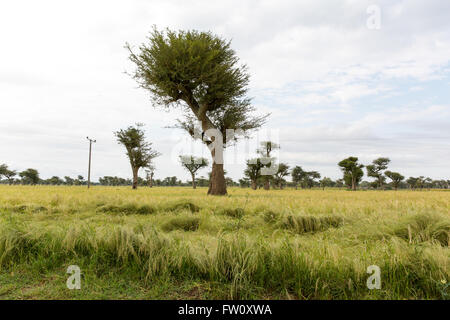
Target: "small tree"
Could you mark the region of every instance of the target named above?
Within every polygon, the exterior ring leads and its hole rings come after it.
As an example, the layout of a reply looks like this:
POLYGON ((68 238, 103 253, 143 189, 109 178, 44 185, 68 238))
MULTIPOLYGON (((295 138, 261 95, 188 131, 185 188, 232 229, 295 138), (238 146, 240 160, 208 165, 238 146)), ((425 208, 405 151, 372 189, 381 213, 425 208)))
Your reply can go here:
POLYGON ((362 170, 364 166, 364 165, 358 163, 358 158, 356 157, 349 157, 339 162, 338 164, 341 168, 344 174, 344 181, 349 182, 349 186, 350 185, 352 190, 355 191, 357 185, 363 176, 364 174, 362 170))
POLYGON ((184 120, 179 120, 179 127, 184 129, 195 139, 199 139, 207 145, 211 153, 212 159, 212 172, 208 194, 213 195, 223 195, 227 193, 222 154, 223 148, 240 136, 246 136, 249 131, 259 128, 265 122, 266 116, 251 116, 255 109, 247 96, 249 76, 245 65, 239 65, 239 60, 229 42, 209 32, 189 31, 159 31, 155 28, 148 38, 148 44, 141 44, 138 53, 134 53, 129 45, 130 59, 136 67, 133 77, 141 87, 149 91, 152 95, 156 105, 163 106, 168 109, 175 107, 180 108, 184 113, 184 120), (234 130, 233 136, 229 136, 229 129, 234 130), (200 124, 201 130, 196 125, 197 120, 200 124))
POLYGON ((35 169, 30 168, 26 170, 19 173, 19 175, 22 179, 22 183, 25 184, 29 184, 34 185, 38 184, 40 180, 38 171, 35 169))
POLYGON ((160 156, 158 152, 153 150, 150 143, 145 141, 145 133, 142 128, 144 124, 138 123, 134 127, 130 125, 127 129, 122 129, 114 133, 117 138, 117 141, 121 144, 126 148, 126 153, 129 159, 132 170, 133 178, 132 188, 137 190, 138 182, 138 175, 139 169, 144 167, 148 167, 153 159, 158 156, 160 156))
POLYGON ((382 189, 385 182, 385 177, 382 170, 386 170, 390 161, 390 159, 381 157, 374 160, 373 161, 371 165, 367 165, 366 167, 367 171, 367 175, 376 179, 376 184, 378 189, 382 189))
MULTIPOLYGON (((270 141, 262 141, 259 148, 257 149, 257 153, 261 155, 262 156, 261 161, 266 166, 264 167, 269 168, 275 163, 275 159, 276 158, 272 157, 272 152, 277 149, 280 149, 280 145, 274 142, 270 141)), ((272 179, 273 175, 268 174, 260 176, 263 183, 263 186, 265 190, 269 190, 270 188, 270 182, 272 179)), ((279 169, 278 167, 277 172, 279 169)), ((276 174, 275 171, 274 174, 276 174)))
POLYGON ((320 185, 324 191, 326 187, 330 187, 333 186, 333 182, 332 179, 328 178, 329 177, 325 177, 319 181, 320 185))
POLYGON ((244 172, 245 177, 246 177, 250 180, 251 184, 251 188, 256 191, 258 180, 260 179, 261 175, 261 169, 264 165, 261 163, 260 159, 252 159, 247 161, 247 167, 244 172))
POLYGON ((406 182, 409 186, 411 190, 412 190, 416 189, 419 185, 419 178, 413 177, 409 177, 406 181, 406 182))
POLYGON ((147 166, 145 171, 146 173, 146 177, 148 185, 151 189, 153 186, 153 179, 155 171, 155 167, 151 164, 147 166))
POLYGON ((401 175, 401 174, 397 172, 385 171, 385 175, 392 180, 392 184, 395 190, 397 190, 399 185, 405 178, 405 177, 401 175))
POLYGON ((184 168, 189 172, 190 172, 192 179, 192 185, 193 189, 196 189, 196 175, 197 171, 203 168, 208 166, 208 160, 204 158, 200 157, 188 156, 180 156, 181 163, 183 167, 184 168))
POLYGON ((278 169, 273 178, 276 185, 281 189, 283 188, 283 184, 287 181, 284 178, 289 175, 289 165, 288 165, 284 163, 280 163, 278 166, 278 169))
POLYGON ((10 185, 14 182, 14 178, 17 174, 18 173, 14 170, 9 170, 8 166, 6 164, 2 164, 1 166, 0 164, 0 179, 2 175, 3 176, 8 180, 9 185, 10 185))
POLYGON ((66 186, 67 185, 73 185, 74 183, 74 179, 70 178, 72 177, 66 176, 64 178, 66 186))
POLYGON ((60 185, 64 183, 63 179, 62 181, 58 176, 54 176, 52 177, 46 181, 48 184, 53 185, 60 185))
POLYGON ((296 166, 292 169, 291 174, 292 180, 295 186, 295 189, 297 189, 299 183, 304 179, 306 173, 300 166, 296 166))
POLYGON ((305 186, 311 189, 314 185, 316 179, 320 179, 321 176, 319 172, 315 171, 311 171, 309 172, 305 172, 303 179, 304 183, 305 186))

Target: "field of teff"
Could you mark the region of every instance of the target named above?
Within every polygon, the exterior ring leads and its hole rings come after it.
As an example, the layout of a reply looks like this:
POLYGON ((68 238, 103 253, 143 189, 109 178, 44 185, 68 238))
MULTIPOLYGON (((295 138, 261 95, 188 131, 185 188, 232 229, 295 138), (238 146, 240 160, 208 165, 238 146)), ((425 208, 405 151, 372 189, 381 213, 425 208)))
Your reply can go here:
POLYGON ((225 197, 205 196, 206 189, 170 188, 142 188, 136 191, 120 187, 95 187, 90 190, 80 187, 0 186, 0 299, 230 299, 448 299, 450 274, 449 234, 450 230, 450 191, 403 191, 277 190, 268 191, 231 188, 225 197), (69 290, 66 285, 68 265, 79 265, 82 273, 80 290, 69 290), (367 285, 367 268, 375 264, 381 269, 381 289, 368 290, 367 285))

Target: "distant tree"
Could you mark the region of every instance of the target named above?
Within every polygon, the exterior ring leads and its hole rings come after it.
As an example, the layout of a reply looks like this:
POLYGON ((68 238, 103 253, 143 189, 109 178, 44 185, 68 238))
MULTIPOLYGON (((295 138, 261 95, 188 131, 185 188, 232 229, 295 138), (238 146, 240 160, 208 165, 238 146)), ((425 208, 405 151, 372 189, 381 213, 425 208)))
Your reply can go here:
POLYGON ((239 183, 240 187, 244 188, 245 187, 250 187, 250 180, 247 178, 241 178, 243 179, 239 179, 239 183))
POLYGON ((260 172, 264 165, 261 163, 260 159, 249 159, 251 160, 247 160, 247 166, 244 172, 244 176, 248 178, 250 180, 251 184, 251 188, 255 191, 257 187, 257 183, 261 176, 261 172, 260 172))
POLYGON ((82 175, 78 175, 76 179, 74 180, 74 184, 77 185, 84 185, 85 183, 84 177, 82 175))
POLYGON ((399 173, 397 172, 388 171, 387 169, 384 174, 390 179, 392 180, 392 185, 396 191, 401 182, 402 181, 406 178, 399 173))
POLYGON ((356 189, 356 187, 362 178, 364 174, 362 170, 364 166, 364 165, 358 163, 358 158, 356 157, 349 157, 339 162, 338 164, 341 168, 344 174, 344 181, 349 182, 347 185, 351 186, 351 188, 354 192, 356 189))
POLYGON ((274 176, 273 179, 275 183, 279 189, 282 189, 284 184, 286 183, 286 180, 284 178, 289 175, 289 165, 288 165, 284 163, 279 163, 277 171, 274 176))
POLYGON ((197 171, 203 168, 208 166, 208 161, 206 158, 190 156, 184 155, 185 156, 180 156, 180 160, 183 167, 185 169, 191 174, 192 181, 192 185, 193 189, 196 189, 196 178, 195 178, 197 171))
POLYGON ((419 178, 413 177, 409 177, 406 181, 407 185, 408 183, 409 188, 413 190, 417 188, 419 183, 419 178))
POLYGON ((64 178, 66 186, 67 185, 73 185, 74 183, 74 179, 70 178, 72 177, 66 176, 64 178))
POLYGON ((146 169, 145 168, 147 182, 149 187, 152 188, 153 186, 153 179, 155 171, 155 167, 151 164, 147 166, 146 169))
POLYGON ((315 171, 311 171, 309 172, 305 172, 303 178, 303 182, 304 186, 311 189, 314 185, 316 181, 314 180, 319 179, 320 179, 321 176, 319 172, 315 171))
POLYGON ((326 177, 325 177, 319 181, 320 185, 321 186, 324 191, 326 187, 331 187, 333 186, 333 182, 330 178, 326 177))
MULTIPOLYGON (((277 149, 280 149, 280 145, 274 142, 270 141, 262 141, 259 148, 257 149, 257 153, 261 156, 260 160, 261 162, 267 169, 274 165, 275 159, 272 155, 272 152, 277 149)), ((261 175, 261 180, 263 184, 263 186, 265 190, 269 190, 270 188, 270 182, 275 172, 272 174, 267 174, 261 175)))
POLYGON ((133 76, 141 86, 152 94, 156 105, 162 105, 168 109, 181 106, 185 117, 185 121, 179 121, 180 127, 184 129, 195 139, 200 139, 209 147, 212 158, 212 173, 208 194, 215 195, 225 195, 227 191, 222 159, 216 146, 223 145, 223 147, 240 136, 244 136, 250 131, 258 128, 264 123, 267 116, 251 116, 255 109, 246 95, 248 90, 249 76, 245 65, 239 65, 239 60, 229 42, 209 32, 189 31, 159 31, 155 28, 148 39, 148 44, 142 44, 136 55, 128 44, 130 59, 137 66, 133 76), (227 129, 240 130, 232 137, 227 136, 227 129), (201 125, 200 135, 196 127, 197 120, 201 125), (216 139, 223 139, 220 143, 216 139))
POLYGON ((38 171, 35 169, 30 168, 26 170, 19 173, 19 175, 22 179, 22 183, 25 184, 29 184, 34 185, 38 184, 40 180, 38 171))
POLYGON ((386 170, 391 160, 388 158, 381 157, 374 160, 373 161, 371 165, 367 165, 366 167, 367 171, 367 175, 376 179, 376 184, 378 189, 382 189, 386 179, 383 173, 383 170, 386 170))
POLYGON ((14 170, 10 170, 6 164, 2 164, 1 166, 0 164, 0 180, 3 175, 8 181, 9 186, 10 185, 14 182, 14 178, 17 174, 18 173, 14 170))
POLYGON ((52 177, 46 181, 48 184, 53 185, 60 185, 64 183, 63 179, 62 181, 58 176, 54 176, 52 177))
POLYGON ((344 185, 344 179, 337 179, 336 182, 336 187, 340 188, 339 189, 343 187, 344 185))
POLYGON ((433 180, 429 177, 428 177, 424 179, 423 180, 423 186, 429 190, 432 188, 433 184, 433 180))
POLYGON ((295 186, 295 189, 297 189, 298 184, 302 182, 306 174, 306 173, 300 166, 296 166, 292 169, 291 174, 292 180, 295 186))
POLYGON ((117 141, 125 147, 127 156, 128 156, 131 167, 132 168, 133 180, 132 188, 137 190, 138 180, 138 173, 140 168, 147 167, 150 165, 152 160, 156 157, 160 155, 158 152, 153 150, 150 142, 146 142, 145 132, 143 130, 143 124, 137 123, 134 127, 130 125, 127 129, 122 129, 114 133, 117 138, 117 141))

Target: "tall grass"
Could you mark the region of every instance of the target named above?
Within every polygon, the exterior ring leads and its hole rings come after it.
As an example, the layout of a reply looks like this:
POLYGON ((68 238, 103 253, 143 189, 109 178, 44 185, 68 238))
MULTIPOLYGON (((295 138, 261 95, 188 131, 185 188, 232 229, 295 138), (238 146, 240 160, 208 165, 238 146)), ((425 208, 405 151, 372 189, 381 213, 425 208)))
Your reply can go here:
POLYGON ((225 289, 218 297, 235 299, 256 298, 337 299, 440 299, 446 298, 439 289, 439 282, 449 280, 449 192, 391 192, 287 191, 256 192, 250 198, 242 190, 231 189, 231 197, 211 198, 203 195, 204 190, 193 191, 180 188, 131 191, 123 188, 94 188, 89 193, 79 188, 62 188, 0 187, 0 273, 19 268, 36 274, 37 279, 44 274, 60 271, 62 267, 77 263, 87 273, 93 273, 112 282, 113 277, 131 276, 144 285, 149 286, 162 279, 177 283, 185 281, 205 281, 225 289), (369 290, 366 286, 366 267, 374 264, 381 267, 382 290, 369 290), (225 228, 231 223, 240 225, 237 229, 225 228), (26 206, 25 210, 12 210, 17 206, 26 206), (31 210, 41 206, 48 210, 31 210))

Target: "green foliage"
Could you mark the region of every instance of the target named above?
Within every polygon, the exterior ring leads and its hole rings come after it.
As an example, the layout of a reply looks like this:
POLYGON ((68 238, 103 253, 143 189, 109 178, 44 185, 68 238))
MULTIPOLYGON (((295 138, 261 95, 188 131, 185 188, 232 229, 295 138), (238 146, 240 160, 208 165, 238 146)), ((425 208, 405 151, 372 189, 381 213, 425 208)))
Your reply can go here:
POLYGON ((35 169, 30 168, 26 170, 19 173, 19 175, 22 179, 22 183, 25 184, 30 184, 34 185, 38 184, 40 180, 38 171, 35 169))
POLYGON ((253 159, 247 160, 246 164, 247 166, 244 172, 244 175, 251 181, 251 185, 253 189, 256 189, 256 185, 258 180, 261 176, 261 170, 264 166, 260 159, 256 158, 257 159, 253 159))
POLYGON ((145 167, 149 165, 153 158, 157 157, 160 154, 151 148, 152 143, 145 141, 145 133, 142 128, 143 128, 143 124, 137 123, 135 127, 130 126, 126 129, 121 129, 113 134, 116 135, 118 142, 126 148, 126 152, 133 169, 145 167))
POLYGON ((193 175, 200 169, 205 167, 208 166, 208 161, 206 158, 190 156, 180 156, 180 160, 183 167, 193 175))
POLYGON ((303 180, 306 175, 306 172, 299 166, 295 166, 292 170, 291 172, 292 180, 296 186, 303 180))
POLYGON ((405 178, 404 176, 397 172, 387 171, 385 171, 384 174, 389 178, 392 180, 393 187, 397 190, 399 185, 405 178))
POLYGON ((341 168, 344 174, 343 178, 346 184, 352 188, 352 190, 356 190, 356 187, 361 180, 364 174, 362 170, 364 166, 364 165, 358 163, 358 158, 356 157, 349 157, 339 162, 338 164, 341 168))
POLYGON ((141 87, 151 92, 156 104, 169 108, 173 106, 182 105, 186 111, 186 121, 180 121, 181 126, 194 136, 194 117, 202 123, 202 130, 213 128, 219 129, 224 137, 224 142, 228 141, 226 137, 226 129, 240 129, 246 131, 258 128, 264 123, 266 116, 260 117, 251 117, 250 112, 254 110, 246 96, 249 76, 245 65, 239 65, 239 60, 229 42, 209 32, 189 31, 160 31, 154 28, 148 39, 148 43, 140 45, 138 53, 134 53, 129 45, 130 59, 136 66, 133 76, 141 87))
POLYGON ((1 179, 3 175, 8 181, 11 185, 13 181, 15 176, 17 175, 17 172, 14 170, 10 170, 6 164, 2 164, 1 166, 0 164, 0 179, 1 179))
POLYGON ((376 178, 376 184, 378 188, 382 188, 384 183, 385 183, 385 177, 383 173, 383 170, 387 169, 390 159, 381 157, 374 160, 373 161, 371 165, 366 166, 367 171, 367 175, 370 177, 376 178))
POLYGON ((289 175, 289 165, 288 165, 284 163, 279 163, 278 166, 277 172, 274 174, 273 179, 274 183, 281 189, 286 182, 285 177, 289 175))
POLYGON ((133 189, 137 188, 138 180, 138 173, 139 169, 143 167, 147 167, 151 165, 151 161, 160 154, 151 147, 152 143, 145 141, 145 133, 143 130, 143 124, 137 123, 134 127, 130 126, 126 129, 121 129, 114 133, 117 138, 118 142, 123 145, 126 149, 126 153, 129 159, 130 163, 133 173, 133 189))

